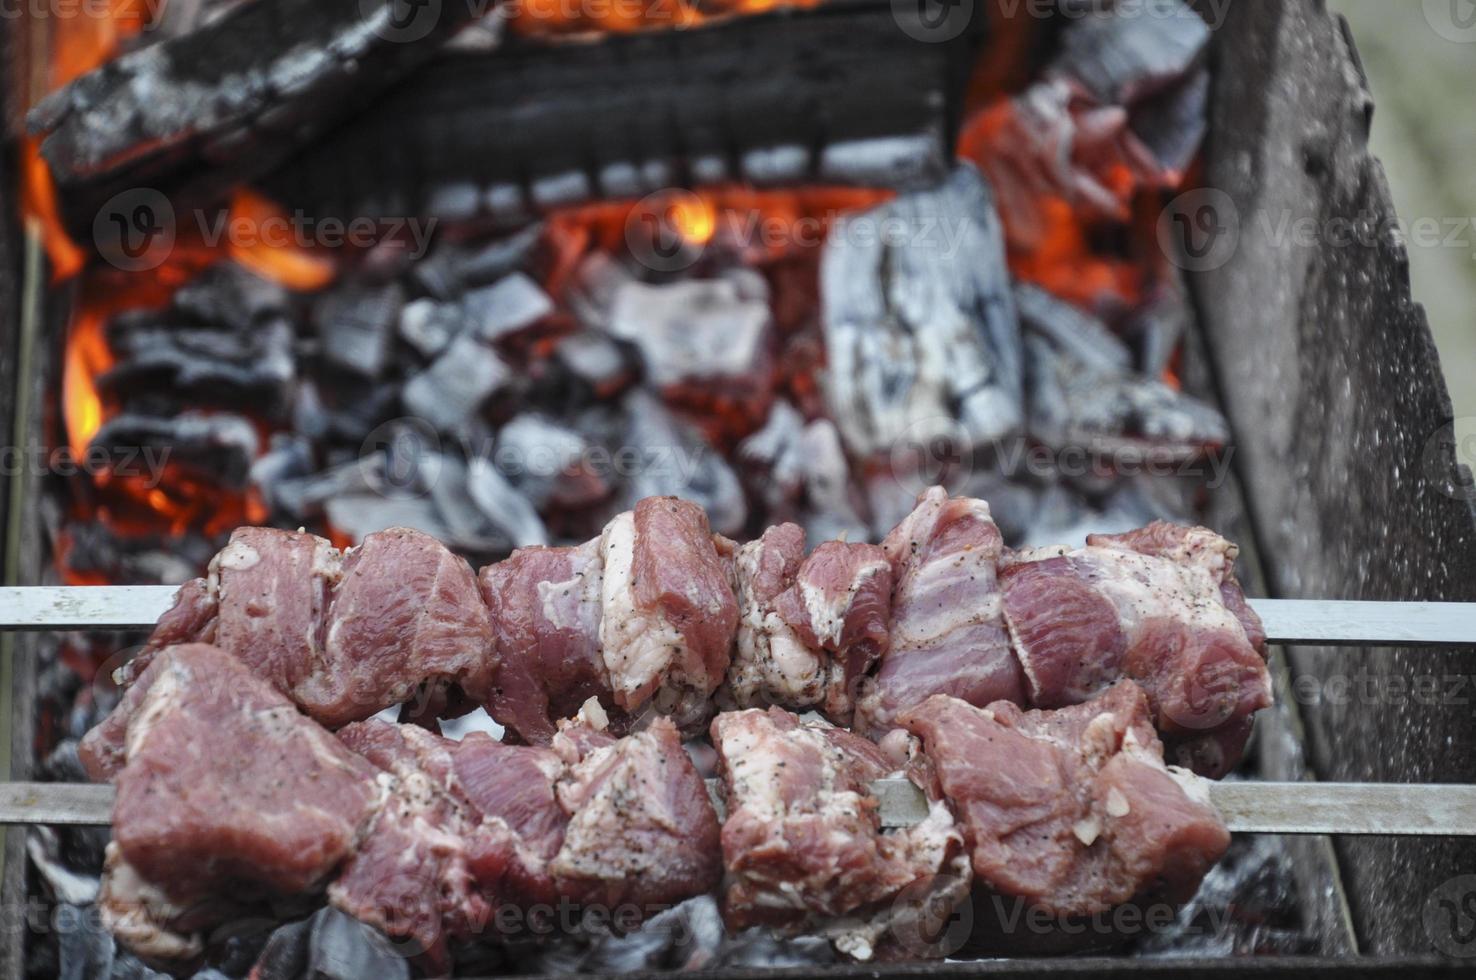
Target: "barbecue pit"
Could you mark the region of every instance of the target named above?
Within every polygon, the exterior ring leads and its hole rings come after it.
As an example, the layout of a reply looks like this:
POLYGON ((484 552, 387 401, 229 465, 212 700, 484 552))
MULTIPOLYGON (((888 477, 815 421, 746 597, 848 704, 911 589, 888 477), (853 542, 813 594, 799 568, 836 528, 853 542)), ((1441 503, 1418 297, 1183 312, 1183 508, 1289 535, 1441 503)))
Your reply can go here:
MULTIPOLYGON (((722 386, 714 409, 711 385, 683 388, 681 368, 659 360, 675 346, 670 341, 647 348, 649 334, 638 326, 622 334, 619 303, 603 305, 600 273, 620 275, 590 258, 602 250, 569 246, 566 238, 580 230, 591 240, 624 238, 631 210, 611 202, 679 186, 694 189, 661 200, 654 217, 694 219, 700 231, 738 203, 763 213, 828 222, 837 215, 895 207, 926 208, 928 188, 947 170, 963 115, 960 92, 971 84, 1021 91, 1037 68, 1023 52, 1052 51, 1051 28, 1013 23, 990 3, 978 25, 945 44, 912 43, 908 37, 851 26, 892 22, 861 5, 833 14, 849 25, 839 29, 828 11, 734 17, 683 35, 639 34, 586 43, 573 52, 532 48, 522 58, 502 59, 498 50, 465 50, 419 74, 411 67, 382 112, 342 122, 265 179, 265 194, 280 202, 308 202, 318 213, 346 218, 436 212, 450 222, 462 216, 469 196, 481 202, 490 232, 469 238, 456 249, 432 252, 393 275, 349 279, 317 293, 306 321, 341 362, 333 370, 353 372, 386 360, 379 322, 390 309, 401 341, 407 317, 427 344, 471 303, 506 303, 509 336, 521 331, 549 294, 558 263, 537 265, 528 290, 487 255, 486 242, 504 246, 500 259, 516 270, 515 248, 547 249, 551 242, 582 261, 561 274, 592 277, 578 294, 595 298, 582 312, 564 307, 544 316, 575 317, 577 342, 559 363, 595 389, 628 373, 631 344, 650 378, 652 361, 669 370, 673 384, 656 384, 654 396, 635 399, 632 409, 651 441, 673 440, 668 404, 707 409, 713 428, 698 435, 718 445, 737 442, 732 433, 755 434, 752 422, 773 392, 755 391, 741 369, 733 372, 737 387, 722 386), (650 78, 630 82, 634 92, 650 85, 653 99, 672 95, 662 82, 677 66, 706 65, 702 58, 718 59, 710 75, 733 79, 729 130, 712 136, 679 111, 689 99, 654 114, 661 126, 634 127, 615 97, 610 79, 634 62, 651 68, 650 78), (875 86, 883 72, 861 72, 853 82, 790 100, 790 88, 765 86, 785 64, 809 55, 837 58, 833 76, 846 80, 854 65, 841 56, 833 31, 852 39, 874 65, 895 54, 900 71, 918 73, 905 84, 875 86), (466 141, 442 153, 445 172, 423 173, 411 162, 364 149, 387 145, 384 133, 409 125, 426 127, 406 144, 421 145, 443 131, 466 141), (816 40, 798 40, 802 54, 776 54, 769 43, 725 41, 701 47, 703 36, 764 36, 764 23, 788 19, 816 27, 816 40), (439 115, 419 109, 425 93, 464 89, 471 82, 486 88, 473 102, 479 114, 446 130, 439 115), (681 141, 683 167, 677 171, 635 166, 648 147, 681 141), (481 168, 491 135, 511 126, 525 140, 481 168), (567 72, 574 81, 560 92, 569 103, 540 102, 549 77, 567 72), (597 132, 603 122, 614 135, 571 149, 561 132, 597 132), (811 141, 808 121, 826 106, 826 138, 811 141), (376 165, 344 172, 337 162, 346 157, 373 158, 376 165), (977 63, 1014 80, 980 80, 977 63), (1014 52, 1019 61, 985 58, 990 53, 1014 52), (760 189, 725 190, 740 178, 760 189), (890 153, 855 152, 866 145, 890 147, 890 153), (803 153, 784 152, 798 139, 805 144, 803 153), (710 137, 723 152, 703 153, 710 137), (615 321, 605 336, 591 326, 615 321), (749 119, 762 122, 753 133, 744 128, 749 119), (546 119, 552 134, 531 120, 546 119), (828 152, 834 143, 848 152, 828 152)), ((1266 593, 1286 598, 1473 601, 1476 597, 1476 531, 1466 477, 1454 470, 1447 428, 1451 414, 1421 310, 1410 300, 1403 249, 1392 236, 1382 236, 1365 247, 1296 249, 1271 242, 1258 216, 1286 214, 1322 220, 1392 212, 1377 162, 1368 156, 1365 143, 1372 104, 1359 71, 1353 44, 1339 21, 1315 4, 1244 1, 1204 12, 1210 18, 1208 123, 1201 175, 1190 182, 1175 211, 1234 231, 1237 245, 1217 257, 1225 237, 1187 243, 1211 258, 1197 262, 1192 252, 1182 278, 1188 306, 1175 312, 1168 294, 1166 318, 1188 319, 1183 349, 1176 357, 1136 352, 1163 367, 1172 364, 1184 389, 1227 419, 1235 480, 1206 498, 1206 519, 1255 549, 1266 593)), ((210 504, 219 526, 208 527, 186 508, 138 540, 121 543, 111 534, 83 538, 101 508, 118 505, 105 491, 86 487, 80 505, 67 497, 75 482, 58 494, 55 479, 23 474, 11 480, 10 571, 14 582, 42 583, 56 566, 93 577, 67 581, 156 582, 189 574, 211 552, 210 534, 258 520, 304 520, 277 501, 252 501, 252 470, 266 458, 291 466, 292 457, 267 451, 258 423, 284 385, 268 366, 281 362, 287 347, 274 320, 294 318, 270 288, 254 307, 233 298, 226 313, 245 308, 260 312, 252 347, 210 362, 192 390, 212 410, 192 425, 160 428, 158 418, 188 409, 188 405, 157 400, 192 387, 182 379, 178 349, 146 345, 180 324, 142 321, 122 331, 142 356, 114 382, 124 394, 145 387, 154 403, 103 418, 87 442, 105 430, 117 446, 168 444, 194 464, 192 478, 176 485, 177 499, 189 504, 202 472, 221 478, 201 492, 219 493, 219 483, 235 481, 228 507, 210 504), (240 424, 228 423, 220 393, 237 395, 240 424), (71 540, 69 557, 53 553, 58 540, 71 540)), ((1476 869, 1476 853, 1467 839, 1309 838, 1287 844, 1302 935, 1313 937, 1311 957, 1265 960, 1267 967, 1295 970, 1391 966, 1450 952, 1450 937, 1432 935, 1426 908, 1466 869, 1476 869)), ((1476 734, 1459 693, 1427 703, 1400 697, 1321 699, 1311 705, 1283 691, 1275 717, 1263 719, 1256 764, 1263 778, 1297 780, 1312 772, 1322 779, 1347 782, 1476 783, 1476 734)), ((2 242, 20 273, 0 283, 14 355, 15 430, 52 446, 73 436, 65 425, 76 420, 57 401, 68 360, 92 348, 62 346, 54 338, 78 335, 97 295, 76 289, 44 291, 47 269, 37 240, 10 226, 2 242)), ((14 643, 13 780, 33 772, 35 747, 49 748, 56 735, 37 729, 35 684, 53 684, 71 668, 40 666, 79 658, 90 669, 113 650, 58 648, 54 640, 6 635, 14 643), (42 660, 42 649, 63 655, 60 661, 42 660)), ((727 315, 713 329, 726 338, 764 314, 755 308, 743 260, 724 256, 727 267, 652 285, 613 282, 647 307, 652 302, 703 302, 727 315)), ((1393 646, 1359 652, 1357 663, 1379 691, 1429 678, 1468 678, 1467 651, 1417 651, 1393 646)), ((435 502, 434 520, 461 513, 466 551, 488 555, 548 528, 547 510, 534 502, 513 527, 491 528, 476 516, 479 506, 469 472, 459 499, 435 502)), ((296 472, 307 519, 322 519, 324 501, 362 491, 363 468, 356 464, 341 472, 315 464, 296 472)), ((1298 647, 1286 655, 1294 674, 1324 691, 1351 672, 1347 652, 1298 647)), ((849 523, 865 534, 870 499, 857 503, 850 494, 822 495, 823 473, 804 481, 803 501, 825 500, 808 514, 814 521, 849 523)), ((870 436, 853 411, 835 418, 836 433, 810 432, 802 420, 793 429, 810 437, 802 456, 814 461, 828 458, 814 447, 854 446, 870 436)), ((1101 520, 1107 493, 1065 499, 1059 516, 1044 529, 1060 533, 1073 522, 1101 520)), ((727 475, 704 471, 701 485, 713 501, 755 504, 739 473, 727 475)), ((61 188, 62 209, 93 215, 117 187, 84 184, 61 188)), ((7 896, 31 894, 23 879, 25 834, 11 831, 6 866, 7 896)), ((446 410, 446 379, 459 358, 451 357, 441 375, 431 374, 418 417, 446 410)), ((514 486, 524 500, 573 499, 596 493, 580 482, 573 486, 514 486)), ((1033 964, 984 962, 917 969, 938 972, 1028 972, 1033 964)), ((961 413, 917 443, 954 450, 965 415, 961 413)), ((1008 290, 1022 320, 1053 298, 1017 285, 1008 290)), ((1045 968, 1139 970, 1152 960, 1122 959, 1103 963, 1049 962, 1045 968)), ((178 319, 198 314, 213 298, 209 291, 182 302, 178 290, 169 298, 178 319)), ((539 446, 550 443, 548 420, 542 413, 514 428, 539 446)), ((217 155, 211 165, 197 171, 234 185, 245 178, 217 155)), ((783 272, 797 280, 823 281, 812 254, 783 272)), ((350 539, 357 520, 367 529, 380 515, 340 515, 329 522, 350 539)), ((409 494, 371 497, 425 515, 424 496, 409 494)), ((417 431, 379 433, 385 444, 418 450, 417 431)), ((1021 532, 1031 533, 1030 519, 1049 512, 1041 501, 1030 497, 1022 507, 1021 532)), ((776 295, 804 298, 804 291, 784 292, 775 274, 764 286, 777 316, 776 295)), ((381 419, 374 406, 352 405, 361 416, 349 425, 381 419)), ((209 196, 209 184, 191 183, 170 193, 209 196)), ((206 340, 220 340, 228 324, 206 322, 206 340)), ((450 115, 463 111, 467 103, 450 99, 435 108, 450 115)), ((681 261, 692 238, 667 238, 681 261)), ((372 426, 345 440, 353 451, 370 436, 372 426)), ((507 506, 502 485, 480 491, 507 506)), ((301 260, 291 268, 311 279, 315 266, 301 260)), ((116 280, 104 296, 115 303, 124 295, 116 280)), ((414 378, 406 376, 401 397, 411 400, 414 378)), ((437 462, 442 474, 468 459, 437 462)), ((931 464, 950 462, 944 452, 924 457, 931 464)), ((782 446, 783 431, 762 429, 782 446)), ((6 43, 19 45, 20 32, 11 29, 6 43)), ((950 393, 950 412, 965 400, 950 393)), ((980 465, 972 471, 992 476, 992 468, 980 465)), ((767 443, 749 444, 750 457, 767 443)), ((1094 337, 1088 327, 1072 336, 1094 337)), ((567 533, 583 533, 576 520, 567 533)), ((489 321, 485 306, 476 317, 489 321)))

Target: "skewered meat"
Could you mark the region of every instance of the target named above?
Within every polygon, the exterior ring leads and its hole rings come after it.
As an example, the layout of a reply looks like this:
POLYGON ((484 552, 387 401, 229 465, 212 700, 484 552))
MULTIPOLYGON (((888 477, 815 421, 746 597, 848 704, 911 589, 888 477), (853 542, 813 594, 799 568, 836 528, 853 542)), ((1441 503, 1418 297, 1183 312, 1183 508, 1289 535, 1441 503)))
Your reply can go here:
POLYGON ((1132 682, 1123 680, 1088 703, 1054 710, 1024 711, 1009 701, 978 708, 947 696, 936 696, 903 715, 903 724, 923 740, 924 752, 916 773, 934 799, 948 799, 964 827, 976 881, 1002 895, 1021 898, 1058 916, 1093 915, 1140 897, 1186 900, 1229 844, 1229 834, 1194 775, 1165 768, 1145 694, 1132 682))
POLYGON ((484 700, 490 687, 490 622, 470 567, 433 538, 418 531, 396 528, 368 535, 362 544, 342 555, 328 541, 306 533, 242 527, 211 563, 208 578, 185 585, 141 656, 125 672, 125 681, 142 673, 157 650, 186 640, 208 640, 239 658, 321 723, 335 728, 423 694, 426 704, 443 711, 448 688, 454 685, 475 701, 484 700))
POLYGON ((479 574, 481 593, 489 609, 493 635, 491 693, 487 708, 493 718, 531 744, 547 745, 556 734, 556 720, 572 716, 589 697, 598 697, 608 712, 614 710, 613 691, 600 647, 601 597, 603 570, 598 539, 580 547, 520 549, 505 561, 484 567, 479 574))
POLYGON ((736 650, 726 686, 733 702, 742 707, 778 705, 797 710, 818 705, 837 724, 850 723, 858 682, 886 651, 889 641, 892 568, 883 550, 873 545, 825 542, 806 560, 804 530, 790 523, 769 529, 759 540, 742 546, 735 562, 741 615, 736 650))
POLYGON ((900 713, 936 694, 948 694, 979 706, 1003 699, 1025 704, 1024 678, 1012 651, 1001 608, 996 572, 1005 544, 986 503, 978 499, 950 498, 942 488, 935 487, 922 494, 915 510, 885 538, 882 546, 894 568, 891 644, 874 679, 864 684, 856 720, 857 728, 879 738, 896 726, 900 713))
POLYGON ((728 815, 722 831, 722 852, 726 868, 725 917, 732 930, 764 924, 788 932, 812 931, 831 936, 840 950, 862 960, 871 959, 907 906, 897 896, 907 888, 917 893, 940 878, 949 879, 942 900, 955 903, 968 895, 969 875, 962 837, 944 803, 935 803, 927 819, 913 828, 883 833, 879 829, 878 804, 868 785, 894 768, 874 744, 847 731, 820 723, 804 723, 787 711, 772 707, 722 714, 712 723, 712 738, 720 757, 728 815))
POLYGON ((603 532, 600 545, 604 566, 600 639, 617 706, 634 715, 649 703, 684 727, 705 722, 710 710, 707 701, 725 677, 739 617, 730 571, 732 543, 713 535, 702 509, 672 496, 642 499, 633 510, 615 517, 603 532))
POLYGON ((676 728, 668 718, 658 718, 643 731, 619 740, 592 728, 583 719, 563 725, 554 746, 568 765, 557 786, 558 801, 570 816, 562 846, 549 867, 562 895, 581 903, 598 903, 609 909, 629 904, 649 915, 681 900, 716 889, 722 874, 718 822, 704 783, 683 747, 676 728))
POLYGON ((100 727, 85 738, 82 752, 92 775, 117 772, 114 832, 100 904, 106 925, 138 953, 169 958, 193 957, 202 949, 196 929, 215 923, 224 896, 301 893, 320 886, 354 849, 381 797, 370 766, 347 750, 240 660, 210 645, 184 645, 162 651, 125 696, 125 703, 109 722, 129 721, 122 740, 100 727))
POLYGON ((1001 574, 1006 618, 1029 684, 1031 705, 1048 708, 1083 702, 1123 677, 1134 679, 1147 695, 1156 724, 1175 760, 1206 776, 1221 776, 1240 760, 1253 713, 1271 703, 1270 677, 1265 664, 1264 633, 1234 576, 1233 564, 1238 549, 1219 535, 1204 529, 1159 523, 1119 536, 1092 535, 1080 550, 1050 549, 1006 566, 1001 574))

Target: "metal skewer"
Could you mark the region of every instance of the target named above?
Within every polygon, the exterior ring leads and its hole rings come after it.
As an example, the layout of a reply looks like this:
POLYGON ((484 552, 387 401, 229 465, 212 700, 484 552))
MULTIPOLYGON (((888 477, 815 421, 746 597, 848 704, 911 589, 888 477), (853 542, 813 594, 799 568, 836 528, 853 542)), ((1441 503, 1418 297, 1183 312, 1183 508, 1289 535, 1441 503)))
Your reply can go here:
MULTIPOLYGON (((1249 602, 1262 620, 1271 644, 1378 646, 1449 646, 1476 645, 1476 603, 1449 603, 1255 599, 1249 602)), ((0 587, 0 630, 57 630, 150 629, 173 602, 175 586, 86 586, 82 587, 0 587)))
MULTIPOLYGON (((1233 832, 1308 835, 1333 834, 1407 836, 1476 836, 1476 786, 1439 785, 1223 782, 1207 784, 1211 800, 1233 832)), ((0 824, 103 825, 110 823, 114 792, 111 785, 44 783, 0 783, 0 824)), ((928 814, 928 803, 920 791, 906 779, 892 778, 873 783, 884 827, 905 827, 917 823, 928 814)), ((717 780, 708 780, 709 791, 717 799, 717 780)))
MULTIPOLYGON (((1476 836, 1476 786, 1444 785, 1206 782, 1211 800, 1232 831, 1254 833, 1476 836)), ((1262 619, 1270 643, 1366 646, 1476 646, 1476 603, 1417 603, 1254 599, 1250 605, 1262 619)), ((0 587, 0 631, 150 629, 172 604, 176 588, 169 586, 97 586, 89 587, 0 587)), ((109 785, 0 783, 0 824, 108 825, 114 790, 109 785)), ((927 801, 912 783, 895 777, 873 784, 884 826, 910 826, 927 815, 927 801)), ((717 799, 716 781, 709 781, 709 789, 717 799)))

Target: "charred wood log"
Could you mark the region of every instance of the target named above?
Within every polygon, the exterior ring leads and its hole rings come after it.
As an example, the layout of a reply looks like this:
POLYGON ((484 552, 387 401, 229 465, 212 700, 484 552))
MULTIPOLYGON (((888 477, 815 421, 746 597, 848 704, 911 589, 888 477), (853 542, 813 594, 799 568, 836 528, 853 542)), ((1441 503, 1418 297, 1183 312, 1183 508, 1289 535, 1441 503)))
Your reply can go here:
POLYGON ((919 40, 900 28, 888 4, 833 2, 811 10, 742 17, 687 30, 651 32, 584 42, 506 44, 496 53, 446 52, 392 91, 372 112, 354 118, 293 159, 267 181, 266 191, 287 205, 320 217, 435 215, 454 220, 482 216, 518 222, 552 207, 600 198, 633 198, 661 188, 743 181, 771 187, 799 182, 898 187, 937 181, 951 158, 962 81, 983 29, 970 28, 943 44, 919 40))
POLYGON ((41 150, 59 185, 68 223, 74 230, 90 228, 99 207, 119 192, 146 186, 189 200, 207 200, 232 185, 265 172, 423 62, 464 25, 493 6, 491 2, 414 5, 401 0, 260 0, 237 8, 198 29, 119 57, 42 101, 28 119, 33 132, 46 134, 41 150))

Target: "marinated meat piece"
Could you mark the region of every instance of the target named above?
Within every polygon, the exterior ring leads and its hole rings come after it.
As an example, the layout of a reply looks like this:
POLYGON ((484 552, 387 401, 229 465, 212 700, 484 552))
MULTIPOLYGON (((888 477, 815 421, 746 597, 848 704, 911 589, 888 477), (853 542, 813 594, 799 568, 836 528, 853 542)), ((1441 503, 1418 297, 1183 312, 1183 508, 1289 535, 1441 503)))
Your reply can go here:
POLYGON ((510 847, 505 835, 483 827, 480 816, 461 804, 449 791, 453 761, 446 740, 418 727, 371 720, 349 725, 338 734, 343 744, 385 772, 391 791, 359 849, 327 891, 332 905, 400 942, 403 953, 423 957, 439 971, 450 965, 446 946, 451 936, 469 936, 493 914, 473 881, 471 853, 510 847))
POLYGON ((804 643, 827 654, 823 706, 826 715, 837 724, 850 724, 860 680, 889 650, 893 580, 892 565, 883 549, 874 545, 828 542, 819 545, 798 571, 793 587, 777 599, 778 617, 790 625, 804 643))
POLYGON ((894 570, 890 646, 875 677, 864 682, 856 716, 857 729, 879 739, 895 726, 898 714, 936 694, 947 694, 981 706, 1000 699, 1025 703, 1024 679, 1011 648, 1002 613, 997 573, 1004 542, 985 501, 950 497, 938 486, 923 493, 915 510, 887 536, 882 546, 894 570))
POLYGON ((734 653, 723 697, 742 708, 774 704, 800 709, 820 702, 824 686, 823 660, 816 649, 802 642, 795 629, 777 613, 777 600, 793 586, 794 579, 805 559, 805 531, 796 524, 783 524, 768 528, 761 537, 740 547, 734 563, 740 613, 734 653))
POLYGON ((419 696, 422 714, 428 706, 442 711, 452 686, 478 702, 490 692, 491 625, 470 567, 430 536, 402 527, 368 535, 360 546, 343 555, 326 540, 309 534, 264 528, 240 528, 210 564, 208 578, 185 585, 141 655, 118 676, 125 685, 144 673, 157 648, 184 638, 207 640, 240 659, 319 722, 334 728, 419 696))
POLYGON ((127 722, 121 744, 100 728, 88 734, 84 757, 95 776, 114 768, 117 791, 106 881, 100 902, 107 926, 139 954, 174 958, 198 954, 202 941, 193 931, 218 922, 213 908, 224 900, 306 892, 321 886, 356 847, 383 795, 371 767, 344 747, 238 659, 210 645, 182 645, 159 652, 112 718, 127 722), (98 753, 98 741, 106 742, 108 753, 98 753))
POLYGON ((481 593, 490 613, 493 635, 491 694, 487 707, 492 717, 530 744, 549 745, 555 733, 557 720, 572 716, 589 697, 598 697, 609 712, 615 709, 613 692, 600 645, 602 566, 598 539, 579 547, 518 549, 508 560, 482 568, 479 576, 481 593))
POLYGON ((601 643, 617 706, 634 715, 648 703, 686 728, 705 721, 711 711, 707 701, 726 675, 737 626, 738 610, 727 558, 700 507, 670 496, 641 499, 633 511, 616 516, 605 529, 600 542, 603 561, 601 643))
POLYGON ((925 744, 918 775, 933 797, 947 799, 962 823, 977 881, 1002 895, 1022 898, 1056 916, 1094 915, 1135 899, 1187 900, 1229 844, 1228 830, 1209 804, 1205 785, 1187 771, 1166 769, 1145 695, 1132 681, 1123 681, 1086 704, 1052 710, 1024 711, 1008 701, 980 709, 948 696, 937 696, 904 714, 901 721, 925 744))
POLYGON ((818 933, 830 936, 841 951, 863 960, 872 958, 908 905, 898 893, 933 895, 954 903, 967 895, 970 875, 962 838, 945 803, 935 802, 928 817, 916 827, 882 833, 870 784, 894 768, 872 742, 830 725, 804 723, 787 711, 771 708, 721 714, 712 724, 712 740, 719 753, 728 816, 722 828, 722 850, 726 869, 725 916, 731 929, 765 926, 792 933, 818 933), (948 878, 941 891, 932 887, 948 878))
POLYGON ((118 671, 116 678, 121 687, 129 687, 142 675, 157 654, 167 647, 189 643, 214 643, 217 606, 214 595, 204 577, 187 582, 178 589, 171 607, 159 619, 146 645, 118 671))
POLYGON ((617 741, 589 730, 583 721, 566 724, 554 743, 569 765, 557 788, 559 802, 570 816, 563 844, 550 866, 561 894, 578 903, 599 903, 609 909, 630 905, 648 914, 716 888, 722 876, 719 824, 705 785, 683 747, 675 726, 666 718, 657 718, 643 731, 617 741))
POLYGON ((892 569, 882 549, 872 545, 825 542, 806 560, 804 530, 788 523, 769 529, 762 538, 741 547, 735 564, 741 615, 736 650, 727 685, 729 700, 740 707, 776 705, 796 710, 818 706, 837 724, 849 724, 859 681, 884 653, 889 643, 892 569))
POLYGON ((335 589, 324 625, 321 661, 291 692, 305 711, 331 728, 371 716, 386 707, 411 700, 420 691, 432 705, 442 705, 447 687, 454 685, 473 702, 485 702, 490 692, 491 623, 471 567, 434 538, 416 530, 395 528, 367 535, 361 544, 345 553, 341 582, 335 589))
POLYGON ((255 674, 296 700, 296 690, 320 664, 321 630, 332 589, 342 577, 342 555, 327 540, 310 534, 247 526, 234 531, 226 547, 210 562, 207 583, 217 602, 215 645, 247 663, 255 674))
POLYGON ((1264 633, 1232 573, 1237 547, 1211 531, 1160 523, 1123 536, 1091 536, 1085 549, 1053 549, 1007 565, 1001 573, 1005 612, 1029 685, 1032 705, 1048 708, 1080 703, 1124 677, 1134 680, 1147 694, 1156 724, 1174 760, 1191 766, 1202 775, 1217 777, 1233 769, 1241 757, 1253 714, 1271 703, 1270 680, 1264 657, 1264 633))

